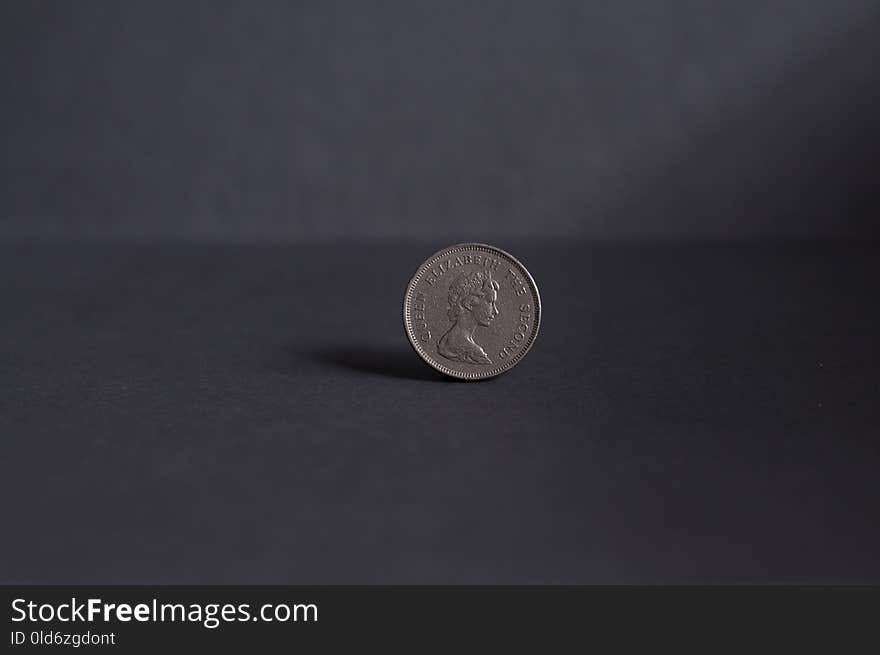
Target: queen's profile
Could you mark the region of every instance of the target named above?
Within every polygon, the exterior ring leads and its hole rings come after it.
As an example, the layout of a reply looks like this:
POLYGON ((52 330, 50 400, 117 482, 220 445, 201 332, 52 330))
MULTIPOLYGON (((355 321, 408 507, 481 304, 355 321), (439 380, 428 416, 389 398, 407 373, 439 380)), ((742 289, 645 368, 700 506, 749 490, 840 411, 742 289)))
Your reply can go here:
POLYGON ((466 363, 484 365, 493 363, 482 346, 475 342, 474 335, 477 327, 488 327, 499 314, 497 302, 497 293, 500 287, 499 283, 492 279, 490 271, 470 271, 457 277, 449 287, 447 316, 453 325, 439 340, 437 348, 439 354, 449 360, 466 363))

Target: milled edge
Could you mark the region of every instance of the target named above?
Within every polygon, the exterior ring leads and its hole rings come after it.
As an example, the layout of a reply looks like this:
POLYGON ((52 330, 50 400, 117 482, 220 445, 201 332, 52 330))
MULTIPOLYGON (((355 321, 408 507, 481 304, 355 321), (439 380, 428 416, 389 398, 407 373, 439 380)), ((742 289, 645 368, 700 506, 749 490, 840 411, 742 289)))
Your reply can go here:
POLYGON ((517 258, 502 249, 482 243, 463 243, 450 246, 435 252, 417 268, 406 289, 403 306, 403 321, 408 340, 420 359, 439 372, 458 379, 475 380, 495 377, 515 366, 530 350, 539 332, 542 312, 540 295, 537 286, 528 270, 517 258), (438 260, 450 254, 460 252, 465 250, 477 250, 498 254, 514 263, 527 280, 535 299, 535 315, 534 328, 528 341, 518 354, 503 365, 484 373, 469 373, 457 371, 434 361, 418 344, 407 317, 407 310, 412 300, 412 296, 416 286, 426 272, 431 270, 438 260))

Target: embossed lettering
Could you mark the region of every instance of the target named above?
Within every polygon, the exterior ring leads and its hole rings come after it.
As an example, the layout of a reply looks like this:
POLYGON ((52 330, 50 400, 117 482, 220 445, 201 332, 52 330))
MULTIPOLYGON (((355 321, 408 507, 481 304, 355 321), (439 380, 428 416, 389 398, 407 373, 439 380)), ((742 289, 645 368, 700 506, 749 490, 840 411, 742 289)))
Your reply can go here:
POLYGON ((531 305, 527 303, 522 303, 519 308, 520 312, 519 321, 515 327, 513 335, 506 345, 502 347, 498 354, 499 358, 504 359, 513 354, 526 340, 526 336, 529 331, 532 318, 531 305))
POLYGON ((515 295, 520 296, 525 295, 528 291, 524 282, 517 272, 510 268, 509 267, 505 276, 505 280, 509 281, 510 285, 514 290, 515 295))
POLYGON ((436 264, 425 277, 426 283, 430 286, 434 286, 437 281, 450 269, 468 265, 480 265, 492 271, 498 271, 499 260, 480 254, 464 254, 458 256, 454 259, 447 259, 436 264))
POLYGON ((425 319, 426 297, 424 293, 418 292, 415 297, 412 304, 411 315, 411 321, 418 340, 424 343, 430 342, 431 337, 431 333, 428 327, 425 319))

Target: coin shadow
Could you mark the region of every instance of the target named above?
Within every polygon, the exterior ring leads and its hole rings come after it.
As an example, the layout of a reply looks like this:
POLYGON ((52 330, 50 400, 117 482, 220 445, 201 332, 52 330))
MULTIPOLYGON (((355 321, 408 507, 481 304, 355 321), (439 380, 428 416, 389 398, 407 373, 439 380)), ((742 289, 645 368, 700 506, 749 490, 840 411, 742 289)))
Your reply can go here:
POLYGON ((352 371, 393 378, 437 382, 453 382, 457 380, 442 375, 424 364, 411 349, 386 347, 329 347, 316 352, 317 360, 335 367, 352 371))

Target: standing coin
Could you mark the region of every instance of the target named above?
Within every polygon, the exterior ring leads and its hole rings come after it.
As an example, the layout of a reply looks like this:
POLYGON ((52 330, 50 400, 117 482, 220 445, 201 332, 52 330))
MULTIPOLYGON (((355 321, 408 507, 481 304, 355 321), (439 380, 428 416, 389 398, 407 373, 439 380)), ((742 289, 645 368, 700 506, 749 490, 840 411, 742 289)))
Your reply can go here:
POLYGON ((452 377, 472 380, 493 377, 513 367, 525 356, 537 336, 541 315, 541 305, 537 286, 526 268, 516 259, 502 250, 485 244, 469 243, 450 246, 434 254, 419 267, 406 289, 403 311, 405 329, 410 342, 422 359, 435 369, 452 377))

